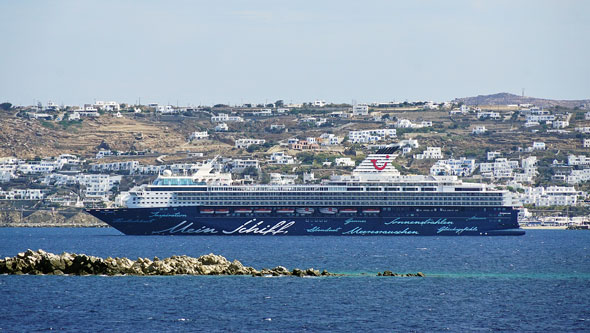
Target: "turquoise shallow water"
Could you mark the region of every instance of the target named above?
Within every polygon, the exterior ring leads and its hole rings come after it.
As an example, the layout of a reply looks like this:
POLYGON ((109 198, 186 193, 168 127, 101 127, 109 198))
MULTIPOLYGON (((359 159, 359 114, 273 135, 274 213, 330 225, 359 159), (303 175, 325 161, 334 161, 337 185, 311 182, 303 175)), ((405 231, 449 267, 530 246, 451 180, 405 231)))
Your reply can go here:
POLYGON ((176 254, 196 256, 212 252, 257 268, 278 266, 326 269, 332 272, 352 274, 345 277, 308 278, 196 277, 187 276, 165 277, 106 277, 0 276, 0 331, 29 331, 52 329, 76 331, 227 331, 307 331, 329 330, 352 331, 363 329, 375 331, 467 331, 513 330, 518 331, 590 331, 590 231, 548 231, 532 230, 522 237, 202 237, 145 237, 123 236, 113 229, 0 229, 0 256, 12 256, 28 248, 60 253, 64 251, 100 256, 165 257, 176 254), (427 278, 391 278, 374 276, 378 271, 389 270, 401 273, 423 271, 427 278))

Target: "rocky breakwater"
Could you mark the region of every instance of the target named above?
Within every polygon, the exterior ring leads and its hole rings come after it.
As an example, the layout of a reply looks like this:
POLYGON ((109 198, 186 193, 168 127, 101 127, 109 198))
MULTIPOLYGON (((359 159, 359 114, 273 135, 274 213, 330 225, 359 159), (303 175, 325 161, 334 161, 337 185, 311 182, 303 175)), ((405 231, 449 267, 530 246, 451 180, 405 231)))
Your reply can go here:
MULTIPOLYGON (((28 250, 13 257, 7 257, 0 260, 0 274, 21 275, 25 274, 32 275, 123 275, 144 276, 167 275, 239 275, 262 276, 285 276, 308 277, 331 276, 344 276, 340 274, 331 273, 325 270, 321 271, 311 268, 289 270, 281 265, 271 269, 265 268, 258 270, 252 267, 245 266, 237 260, 231 261, 220 255, 210 254, 204 255, 197 258, 186 256, 172 256, 163 260, 156 257, 151 260, 147 258, 139 258, 134 261, 127 258, 103 258, 81 254, 70 253, 54 254, 40 250, 36 251, 28 250)), ((386 271, 377 276, 424 277, 423 273, 409 274, 399 274, 386 271)))
POLYGON ((38 275, 133 275, 139 276, 160 275, 230 275, 275 276, 323 276, 336 275, 325 271, 321 272, 312 268, 304 270, 296 269, 289 271, 286 267, 278 266, 272 269, 263 269, 259 271, 252 267, 245 266, 236 260, 230 262, 223 256, 212 254, 204 255, 197 258, 186 256, 173 256, 162 260, 156 257, 152 260, 145 258, 139 258, 134 261, 127 258, 113 258, 109 257, 105 259, 84 254, 64 253, 58 255, 40 250, 36 251, 28 250, 13 257, 6 257, 0 261, 0 274, 23 275, 21 274, 38 275))

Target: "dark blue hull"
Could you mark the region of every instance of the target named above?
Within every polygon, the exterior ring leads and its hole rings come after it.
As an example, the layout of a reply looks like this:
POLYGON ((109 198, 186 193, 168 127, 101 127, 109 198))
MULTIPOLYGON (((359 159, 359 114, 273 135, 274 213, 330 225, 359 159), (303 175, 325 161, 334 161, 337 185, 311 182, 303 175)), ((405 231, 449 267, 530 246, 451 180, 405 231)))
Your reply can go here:
POLYGON ((518 228, 517 211, 508 207, 388 207, 379 208, 373 207, 355 208, 348 212, 341 207, 336 207, 337 213, 322 213, 319 207, 309 207, 311 212, 299 213, 295 211, 271 209, 267 212, 240 212, 240 208, 210 207, 167 207, 165 208, 133 208, 88 210, 89 213, 127 235, 309 235, 334 235, 357 236, 380 235, 419 235, 426 236, 439 235, 444 236, 471 235, 523 235, 524 231, 518 228))

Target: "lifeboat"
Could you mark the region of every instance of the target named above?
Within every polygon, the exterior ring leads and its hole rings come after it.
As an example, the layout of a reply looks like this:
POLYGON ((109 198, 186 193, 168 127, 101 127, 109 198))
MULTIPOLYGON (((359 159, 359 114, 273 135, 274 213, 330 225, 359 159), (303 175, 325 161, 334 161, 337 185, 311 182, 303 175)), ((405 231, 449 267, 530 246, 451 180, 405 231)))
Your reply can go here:
POLYGON ((296 211, 298 214, 312 214, 314 211, 314 209, 312 208, 297 208, 296 211))
POLYGON ((368 214, 376 214, 380 212, 380 210, 378 209, 363 209, 362 212, 368 214))
POLYGON ((268 208, 257 208, 259 209, 254 209, 254 213, 263 214, 268 214, 272 212, 272 210, 268 208))
POLYGON ((200 212, 202 214, 214 214, 215 211, 212 209, 201 209, 200 212))
POLYGON ((216 209, 215 212, 215 214, 229 214, 229 209, 216 209))
POLYGON ((252 211, 252 209, 241 208, 239 209, 234 210, 235 213, 242 214, 251 213, 252 211))
POLYGON ((345 208, 346 209, 342 209, 341 208, 340 213, 345 214, 355 214, 357 213, 357 209, 345 208))
POLYGON ((319 209, 320 213, 325 214, 331 214, 329 215, 336 214, 338 211, 338 209, 334 208, 321 208, 319 209))
POLYGON ((293 209, 288 208, 284 208, 282 209, 277 209, 276 212, 282 214, 287 214, 294 213, 295 210, 293 209))

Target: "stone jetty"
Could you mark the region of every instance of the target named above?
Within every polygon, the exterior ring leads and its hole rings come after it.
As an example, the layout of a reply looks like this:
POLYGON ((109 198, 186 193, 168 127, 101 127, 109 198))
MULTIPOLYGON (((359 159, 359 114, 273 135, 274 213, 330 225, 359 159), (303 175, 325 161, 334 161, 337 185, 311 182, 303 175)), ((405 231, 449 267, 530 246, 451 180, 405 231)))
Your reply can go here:
MULTIPOLYGON (((321 271, 311 268, 289 270, 281 265, 271 269, 265 268, 258 270, 252 267, 245 266, 237 260, 231 261, 220 255, 210 254, 204 255, 197 258, 186 256, 173 256, 163 259, 156 258, 151 259, 145 258, 139 258, 134 261, 127 258, 103 258, 81 254, 70 253, 54 254, 40 250, 34 251, 29 249, 25 252, 20 253, 16 256, 0 259, 0 274, 23 275, 107 275, 111 276, 118 275, 148 276, 157 275, 239 275, 262 276, 285 276, 308 277, 331 276, 342 276, 342 274, 331 273, 325 270, 321 271)), ((397 274, 385 275, 386 271, 383 276, 425 276, 421 273, 413 274, 397 274)))

